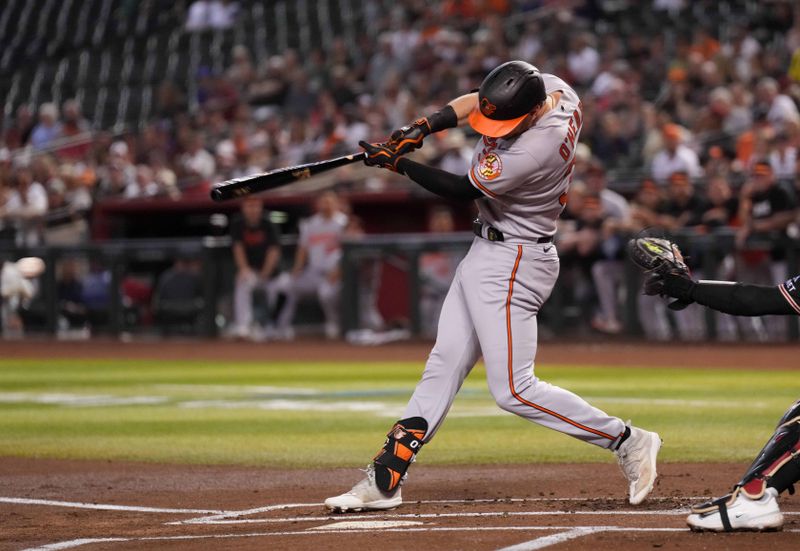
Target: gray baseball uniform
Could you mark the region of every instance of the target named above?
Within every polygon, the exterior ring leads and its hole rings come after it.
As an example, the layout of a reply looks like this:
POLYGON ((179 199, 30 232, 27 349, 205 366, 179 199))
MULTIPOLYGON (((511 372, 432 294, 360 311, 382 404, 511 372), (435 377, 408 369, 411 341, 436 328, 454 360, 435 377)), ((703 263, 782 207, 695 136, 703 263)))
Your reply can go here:
POLYGON ((608 449, 619 440, 625 430, 624 422, 591 406, 577 395, 539 380, 534 374, 533 366, 537 345, 537 313, 550 294, 559 273, 559 259, 554 245, 538 238, 553 236, 557 220, 564 206, 574 163, 574 153, 582 121, 581 105, 576 92, 558 77, 544 74, 543 78, 547 93, 562 92, 558 102, 531 128, 512 140, 483 138, 476 146, 469 175, 469 181, 485 195, 477 201, 485 237, 488 224, 503 232, 503 242, 477 238, 459 266, 442 308, 436 343, 430 355, 423 375, 404 413, 405 418, 420 416, 427 420, 430 429, 425 439, 432 438, 448 411, 463 381, 482 354, 485 361, 489 388, 499 407, 535 422, 608 449))
POLYGON ((340 281, 330 281, 328 275, 338 267, 341 255, 340 241, 347 224, 347 216, 340 212, 328 219, 320 214, 316 214, 300 223, 299 245, 305 248, 308 254, 305 268, 297 278, 293 280, 287 275, 279 279, 278 290, 286 294, 286 302, 277 320, 278 329, 283 329, 289 326, 294 318, 297 302, 300 297, 316 294, 318 298, 326 319, 327 326, 332 334, 338 332, 338 305, 340 290, 340 281))

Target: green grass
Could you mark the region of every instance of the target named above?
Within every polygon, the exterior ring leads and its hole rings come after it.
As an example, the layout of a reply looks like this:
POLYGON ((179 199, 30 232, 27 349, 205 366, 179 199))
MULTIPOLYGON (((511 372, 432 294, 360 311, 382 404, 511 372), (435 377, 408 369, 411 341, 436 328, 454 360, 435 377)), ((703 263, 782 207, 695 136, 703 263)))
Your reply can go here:
MULTIPOLYGON (((245 363, 40 360, 0 360, 0 456, 113 459, 184 463, 244 464, 279 466, 347 466, 366 463, 382 443, 385 432, 401 412, 421 373, 422 363, 245 363), (75 402, 80 399, 102 400, 89 403, 75 402), (129 403, 146 397, 151 402, 129 403)), ((800 392, 798 376, 794 372, 561 366, 536 366, 539 378, 574 391, 609 413, 659 432, 666 442, 661 456, 664 461, 745 461, 752 458, 771 433, 779 417, 800 392)), ((498 411, 487 390, 483 368, 476 368, 466 382, 447 421, 419 458, 427 464, 446 464, 611 461, 610 453, 498 411)))

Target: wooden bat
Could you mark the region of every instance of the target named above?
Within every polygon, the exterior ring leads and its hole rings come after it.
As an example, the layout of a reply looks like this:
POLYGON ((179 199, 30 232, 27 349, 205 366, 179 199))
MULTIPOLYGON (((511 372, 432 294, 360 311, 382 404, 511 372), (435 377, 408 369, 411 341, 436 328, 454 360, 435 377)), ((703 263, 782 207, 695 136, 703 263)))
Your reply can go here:
POLYGON ((361 161, 366 157, 366 152, 360 152, 332 159, 290 167, 283 168, 272 171, 229 180, 216 185, 210 192, 212 200, 219 202, 237 198, 283 186, 338 167, 361 161))

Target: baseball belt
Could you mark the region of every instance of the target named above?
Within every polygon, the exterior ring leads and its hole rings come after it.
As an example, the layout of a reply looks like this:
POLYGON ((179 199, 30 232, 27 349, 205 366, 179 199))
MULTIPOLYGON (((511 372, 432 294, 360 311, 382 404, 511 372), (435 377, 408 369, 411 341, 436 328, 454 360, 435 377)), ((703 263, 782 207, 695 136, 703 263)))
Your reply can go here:
MULTIPOLYGON (((490 241, 497 241, 501 242, 505 241, 505 237, 502 231, 490 225, 484 223, 479 219, 473 220, 473 233, 477 236, 490 241)), ((545 236, 547 237, 532 238, 530 241, 540 244, 550 243, 554 240, 552 236, 545 236)))

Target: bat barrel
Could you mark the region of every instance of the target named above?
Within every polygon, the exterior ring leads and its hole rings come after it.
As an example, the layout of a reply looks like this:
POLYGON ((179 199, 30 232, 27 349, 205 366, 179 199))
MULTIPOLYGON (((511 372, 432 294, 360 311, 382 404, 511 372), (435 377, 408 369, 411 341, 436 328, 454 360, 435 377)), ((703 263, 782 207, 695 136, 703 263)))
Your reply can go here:
POLYGON ((362 152, 328 160, 280 169, 267 173, 249 176, 226 181, 215 186, 210 192, 210 196, 213 201, 219 202, 237 198, 275 188, 304 179, 328 170, 364 159, 366 153, 362 152))

